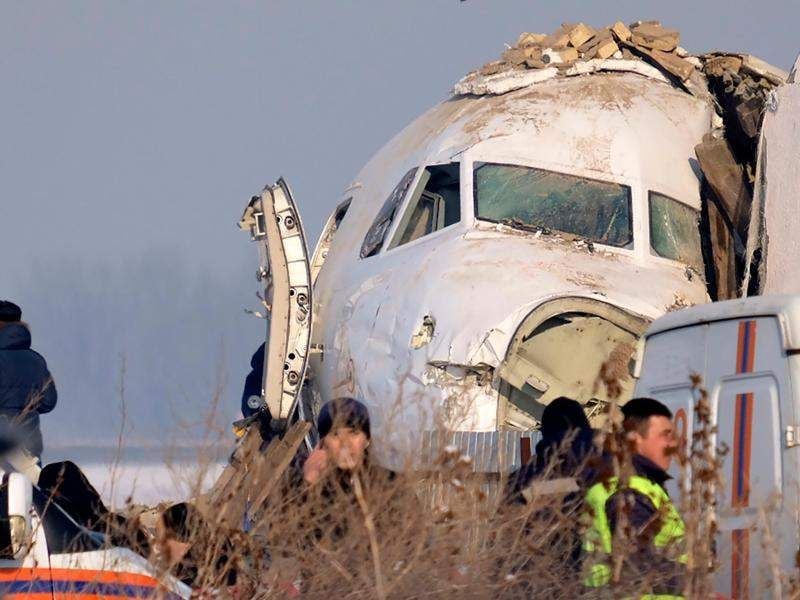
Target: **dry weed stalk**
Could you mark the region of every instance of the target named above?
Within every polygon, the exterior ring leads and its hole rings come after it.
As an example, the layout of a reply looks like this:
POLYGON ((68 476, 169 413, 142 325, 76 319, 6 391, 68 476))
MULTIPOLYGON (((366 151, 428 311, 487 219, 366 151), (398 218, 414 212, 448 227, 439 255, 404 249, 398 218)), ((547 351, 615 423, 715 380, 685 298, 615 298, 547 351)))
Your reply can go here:
MULTIPOLYGON (((319 497, 305 489, 295 464, 284 474, 260 511, 252 515, 246 532, 211 518, 192 523, 192 559, 196 568, 195 588, 220 597, 283 599, 300 592, 302 598, 497 598, 544 598, 554 600, 597 597, 597 591, 583 588, 570 541, 585 526, 581 507, 556 494, 535 496, 526 505, 505 502, 505 478, 475 473, 471 460, 456 447, 447 447, 428 470, 414 471, 410 462, 405 472, 393 478, 367 471, 352 479, 351 487, 333 487, 330 497, 319 497), (237 572, 236 584, 229 586, 229 570, 237 572)), ((708 597, 713 591, 714 560, 712 540, 716 532, 713 510, 724 448, 716 448, 708 398, 698 378, 694 380, 696 425, 688 448, 679 455, 687 532, 688 572, 687 597, 708 597)), ((618 394, 609 393, 606 423, 601 433, 612 475, 622 478, 630 476, 630 449, 623 441, 618 394)), ((615 541, 614 594, 626 592, 635 596, 659 580, 658 572, 639 573, 636 580, 626 579, 625 562, 633 551, 623 509, 615 541)), ((142 546, 142 525, 136 514, 124 524, 108 525, 109 538, 118 543, 127 536, 127 544, 147 557, 167 540, 151 538, 142 546)), ((153 556, 163 576, 174 567, 157 554, 153 556)), ((600 383, 613 391, 613 376, 600 377, 600 383)), ((557 455, 545 473, 545 478, 561 458, 557 455)), ((765 534, 763 543, 774 546, 775 540, 765 534)), ((203 472, 192 489, 200 491, 203 472)), ((787 595, 800 599, 800 594, 792 590, 787 595)), ((771 576, 777 577, 777 558, 771 576)))
POLYGON ((692 392, 694 399, 694 425, 691 438, 679 446, 678 457, 680 468, 679 486, 683 492, 681 510, 686 526, 685 540, 688 558, 685 594, 689 597, 709 597, 713 592, 715 564, 714 541, 717 531, 715 512, 718 487, 722 485, 721 472, 724 456, 728 453, 725 446, 716 444, 717 427, 713 424, 711 406, 707 392, 702 386, 702 378, 695 373, 691 378, 692 392))

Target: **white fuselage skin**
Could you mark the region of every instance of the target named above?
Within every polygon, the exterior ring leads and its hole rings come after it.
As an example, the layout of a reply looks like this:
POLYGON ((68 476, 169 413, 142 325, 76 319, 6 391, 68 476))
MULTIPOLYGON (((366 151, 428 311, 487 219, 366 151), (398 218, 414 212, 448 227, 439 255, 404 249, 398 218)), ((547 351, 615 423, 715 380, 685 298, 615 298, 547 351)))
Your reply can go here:
POLYGON ((656 256, 649 247, 648 190, 661 193, 700 210, 699 180, 693 168, 695 146, 710 129, 713 107, 667 84, 629 73, 556 79, 500 96, 454 97, 435 106, 390 141, 363 169, 342 198, 352 198, 350 208, 334 238, 315 285, 315 318, 312 342, 325 348, 310 361, 314 392, 321 401, 350 394, 366 403, 373 421, 374 456, 387 467, 399 467, 421 431, 441 427, 452 430, 489 431, 497 429, 498 392, 496 383, 462 389, 460 410, 442 410, 453 392, 441 384, 430 362, 498 367, 521 320, 544 301, 561 296, 593 297, 651 321, 676 303, 695 304, 709 301, 702 275, 687 276, 686 265, 656 256), (632 191, 634 248, 628 250, 596 244, 593 252, 569 242, 476 219, 473 200, 473 164, 481 162, 528 166, 627 185, 632 191), (461 222, 397 247, 389 248, 410 193, 401 206, 379 254, 363 259, 359 255, 363 239, 388 195, 409 168, 460 162, 461 222), (436 320, 432 341, 414 350, 409 342, 427 314, 436 320))

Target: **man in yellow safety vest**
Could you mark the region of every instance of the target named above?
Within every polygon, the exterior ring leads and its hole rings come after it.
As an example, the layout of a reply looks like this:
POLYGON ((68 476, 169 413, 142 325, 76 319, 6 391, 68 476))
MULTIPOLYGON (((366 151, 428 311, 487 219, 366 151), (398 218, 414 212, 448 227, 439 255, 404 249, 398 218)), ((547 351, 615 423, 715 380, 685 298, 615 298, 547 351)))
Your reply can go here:
POLYGON ((607 588, 611 583, 615 545, 624 541, 627 546, 622 562, 621 582, 636 589, 649 600, 683 599, 686 557, 684 546, 684 522, 665 490, 664 484, 671 477, 667 474, 676 446, 671 412, 666 406, 652 398, 634 398, 623 406, 623 429, 632 451, 632 475, 622 482, 615 477, 606 478, 591 486, 586 494, 589 526, 584 538, 584 585, 590 588, 607 588))

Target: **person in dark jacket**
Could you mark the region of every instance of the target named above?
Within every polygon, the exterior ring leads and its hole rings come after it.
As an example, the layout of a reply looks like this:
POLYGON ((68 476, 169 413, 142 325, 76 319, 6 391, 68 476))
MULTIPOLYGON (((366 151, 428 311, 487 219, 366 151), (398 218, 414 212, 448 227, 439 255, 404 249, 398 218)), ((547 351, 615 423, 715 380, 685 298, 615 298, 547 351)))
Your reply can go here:
MULTIPOLYGON (((322 407, 317 424, 320 441, 308 457, 293 483, 298 495, 290 498, 300 531, 289 554, 303 581, 304 594, 316 597, 324 591, 314 586, 324 585, 322 581, 309 575, 317 569, 321 556, 326 556, 357 579, 363 571, 367 577, 371 572, 372 552, 378 552, 385 564, 393 565, 402 560, 408 560, 421 540, 425 541, 426 531, 420 531, 421 519, 415 518, 421 511, 415 489, 403 475, 381 467, 371 460, 368 451, 371 440, 370 418, 366 406, 353 398, 338 398, 327 403, 322 407)), ((285 546, 287 540, 281 540, 275 547, 285 546)))
POLYGON ((38 459, 41 455, 43 446, 38 415, 50 412, 55 408, 57 400, 56 388, 44 358, 31 348, 31 337, 29 327, 21 321, 21 309, 14 303, 7 301, 0 301, 0 418, 10 424, 11 429, 19 438, 25 450, 38 459))
POLYGON ((351 398, 340 398, 327 403, 322 407, 318 419, 317 426, 320 442, 307 458, 303 467, 303 477, 307 484, 314 486, 327 474, 332 473, 335 479, 349 479, 351 473, 368 465, 367 449, 370 443, 371 431, 368 410, 363 404, 351 398))
MULTIPOLYGON (((161 514, 156 527, 156 548, 165 566, 180 580, 193 588, 202 587, 212 589, 235 585, 237 580, 236 561, 236 549, 231 539, 231 532, 215 530, 193 505, 183 502, 168 506, 161 514)), ((244 549, 239 549, 240 554, 244 554, 244 549)))
POLYGON ((545 476, 550 479, 565 477, 578 477, 583 485, 593 483, 597 466, 595 461, 591 460, 598 450, 594 442, 595 433, 590 424, 581 405, 575 400, 564 397, 558 397, 545 407, 542 415, 540 432, 541 437, 536 446, 534 458, 510 477, 509 501, 523 504, 525 500, 521 494, 534 480, 545 476))
POLYGON ((633 474, 621 483, 616 477, 596 483, 587 493, 587 505, 591 508, 592 523, 585 537, 584 548, 587 552, 585 586, 592 588, 602 588, 609 585, 612 575, 609 557, 615 553, 617 543, 628 546, 623 554, 622 583, 630 582, 636 585, 657 574, 647 598, 682 598, 686 575, 685 526, 681 516, 669 497, 664 485, 670 478, 667 472, 677 445, 671 411, 663 404, 655 399, 642 397, 630 400, 622 407, 624 433, 632 451, 631 459, 633 474), (621 522, 626 526, 618 532, 621 522))
MULTIPOLYGON (((552 556, 559 556, 563 568, 569 569, 576 577, 581 569, 582 543, 580 515, 583 511, 585 491, 594 483, 603 461, 601 452, 594 439, 595 435, 582 406, 574 399, 559 397, 550 402, 543 411, 540 430, 541 438, 536 446, 534 458, 510 478, 506 499, 506 510, 519 506, 532 503, 528 509, 526 530, 528 535, 536 538, 538 545, 548 547, 552 556), (560 483, 565 487, 534 498, 529 492, 545 481, 552 483, 560 483)), ((533 564, 525 562, 517 569, 520 574, 533 564)))
POLYGON ((253 396, 261 397, 264 369, 265 347, 265 343, 262 343, 252 356, 251 361, 251 370, 246 377, 241 399, 241 412, 244 417, 250 417, 257 411, 248 405, 249 398, 253 396))

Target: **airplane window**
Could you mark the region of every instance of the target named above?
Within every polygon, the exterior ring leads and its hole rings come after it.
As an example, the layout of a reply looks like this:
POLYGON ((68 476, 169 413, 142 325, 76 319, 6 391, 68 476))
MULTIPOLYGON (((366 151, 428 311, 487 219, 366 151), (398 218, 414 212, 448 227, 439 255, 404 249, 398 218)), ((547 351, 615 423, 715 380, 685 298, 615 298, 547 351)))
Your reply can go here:
POLYGON ((341 224, 350 206, 352 198, 349 198, 338 205, 329 221, 323 234, 323 238, 326 243, 330 243, 341 224))
POLYGON ((485 163, 474 169, 476 217, 480 219, 497 222, 521 229, 540 231, 554 230, 606 245, 629 248, 633 246, 631 192, 628 186, 528 167, 485 163))
POLYGON ((378 253, 382 247, 387 233, 392 223, 397 210, 405 196, 417 172, 416 167, 408 171, 389 195, 366 235, 361 248, 360 254, 361 258, 366 258, 374 255, 378 253))
POLYGON ((649 196, 649 204, 650 240, 651 246, 657 255, 684 263, 694 268, 699 272, 703 272, 703 264, 699 226, 699 212, 686 205, 664 195, 650 191, 649 196))
POLYGON ((346 214, 349 208, 352 198, 348 198, 337 207, 334 218, 334 231, 338 230, 338 229, 346 214))
POLYGON ((395 245, 401 245, 437 231, 460 221, 460 186, 459 163, 443 165, 430 166, 425 169, 407 210, 406 215, 398 230, 403 232, 395 245))

